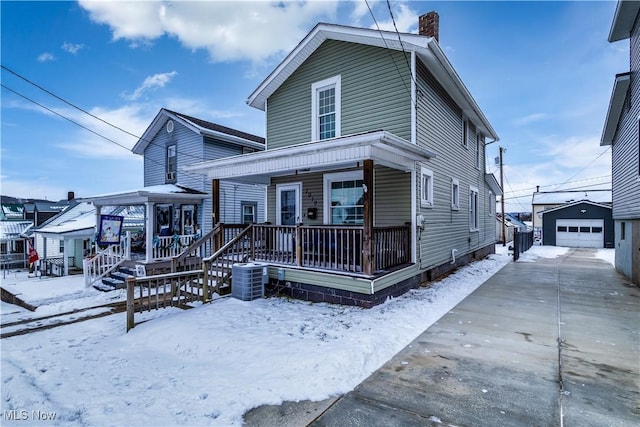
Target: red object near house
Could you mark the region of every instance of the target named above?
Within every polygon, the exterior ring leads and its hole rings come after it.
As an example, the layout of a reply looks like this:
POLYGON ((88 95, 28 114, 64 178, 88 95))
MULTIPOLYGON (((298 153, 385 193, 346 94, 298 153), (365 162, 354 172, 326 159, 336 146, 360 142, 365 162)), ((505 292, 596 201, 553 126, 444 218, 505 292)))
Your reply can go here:
POLYGON ((39 260, 39 257, 37 252, 31 243, 29 243, 29 256, 28 261, 30 264, 34 263, 39 260))

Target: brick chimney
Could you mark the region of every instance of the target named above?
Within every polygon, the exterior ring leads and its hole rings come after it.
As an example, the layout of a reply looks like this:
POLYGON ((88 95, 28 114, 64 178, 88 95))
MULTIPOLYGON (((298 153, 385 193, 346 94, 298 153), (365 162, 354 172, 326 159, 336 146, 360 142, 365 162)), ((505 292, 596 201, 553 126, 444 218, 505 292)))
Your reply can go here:
POLYGON ((439 17, 438 13, 434 11, 431 11, 419 17, 419 27, 418 31, 419 35, 431 37, 435 38, 439 43, 439 17))
POLYGON ((67 200, 70 201, 74 200, 75 198, 75 193, 72 191, 68 191, 67 200))

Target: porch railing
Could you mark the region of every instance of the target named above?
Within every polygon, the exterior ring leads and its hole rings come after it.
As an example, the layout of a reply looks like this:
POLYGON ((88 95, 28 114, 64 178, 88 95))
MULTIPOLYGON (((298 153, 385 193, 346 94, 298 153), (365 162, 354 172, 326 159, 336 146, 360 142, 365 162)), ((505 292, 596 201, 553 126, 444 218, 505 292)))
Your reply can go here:
POLYGON ((127 332, 136 325, 134 317, 136 312, 140 313, 153 310, 170 307, 182 306, 190 302, 200 301, 205 302, 207 298, 203 288, 203 270, 196 270, 127 279, 127 332))
POLYGON ((202 260, 212 255, 226 243, 232 239, 244 229, 248 225, 240 224, 225 224, 219 223, 210 231, 187 247, 182 253, 172 258, 172 272, 196 269, 201 267, 202 260))
POLYGON ((374 227, 371 260, 371 271, 366 271, 365 256, 364 228, 360 226, 278 226, 261 224, 252 226, 253 232, 252 239, 254 247, 252 260, 307 267, 370 274, 410 262, 410 226, 374 227))
POLYGON ((176 235, 170 236, 155 236, 153 240, 152 256, 154 260, 164 259, 168 259, 176 256, 183 252, 185 248, 191 245, 195 239, 195 235, 191 234, 187 235, 176 235))
POLYGON ((85 287, 89 287, 100 281, 114 271, 125 261, 130 258, 130 233, 128 232, 119 245, 111 245, 91 257, 85 258, 83 261, 84 276, 85 282, 85 287))

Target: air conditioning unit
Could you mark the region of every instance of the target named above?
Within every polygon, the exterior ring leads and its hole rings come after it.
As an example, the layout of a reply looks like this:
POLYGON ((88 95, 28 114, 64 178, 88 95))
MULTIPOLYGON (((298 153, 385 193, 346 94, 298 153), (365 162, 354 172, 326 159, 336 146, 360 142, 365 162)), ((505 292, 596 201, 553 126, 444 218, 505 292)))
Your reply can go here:
POLYGON ((166 180, 169 181, 175 181, 176 177, 176 173, 174 172, 167 172, 166 175, 166 180))
POLYGON ((236 263, 232 265, 232 277, 231 290, 232 297, 245 301, 249 301, 264 297, 264 287, 268 280, 268 264, 251 262, 249 263, 236 263))

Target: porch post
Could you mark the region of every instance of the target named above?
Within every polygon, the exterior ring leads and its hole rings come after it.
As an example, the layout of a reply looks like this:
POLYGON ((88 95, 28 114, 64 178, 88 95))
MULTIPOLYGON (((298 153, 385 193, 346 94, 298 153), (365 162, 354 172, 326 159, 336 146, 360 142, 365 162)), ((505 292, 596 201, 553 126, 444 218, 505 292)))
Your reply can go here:
POLYGON ((154 203, 146 201, 145 204, 145 227, 146 231, 145 236, 145 259, 146 263, 152 262, 153 258, 154 217, 153 213, 154 207, 154 203))
POLYGON ((368 275, 372 275, 375 270, 373 231, 373 194, 374 188, 373 171, 374 167, 373 160, 368 159, 363 161, 363 180, 364 184, 363 199, 363 272, 368 275))
POLYGON ((217 179, 213 179, 212 182, 212 229, 216 227, 214 226, 222 220, 220 212, 220 181, 217 179))
POLYGON ((97 235, 98 231, 99 233, 100 221, 101 211, 101 207, 100 205, 96 205, 96 226, 94 234, 94 254, 97 254, 99 251, 97 235))
POLYGON ((69 275, 69 261, 68 261, 71 250, 70 239, 63 237, 63 275, 65 276, 69 275))

